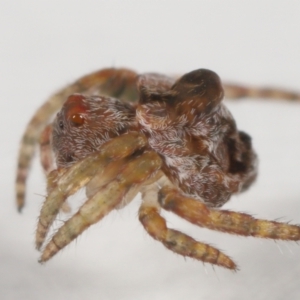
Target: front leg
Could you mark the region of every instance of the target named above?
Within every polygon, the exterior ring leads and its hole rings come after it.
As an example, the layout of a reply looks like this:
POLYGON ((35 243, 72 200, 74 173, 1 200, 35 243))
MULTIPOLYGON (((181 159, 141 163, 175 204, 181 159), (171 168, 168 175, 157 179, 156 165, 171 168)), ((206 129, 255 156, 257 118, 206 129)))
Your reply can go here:
POLYGON ((18 161, 15 191, 16 191, 16 199, 18 210, 21 211, 25 203, 26 183, 28 174, 33 156, 41 133, 43 129, 53 116, 62 106, 69 96, 75 93, 83 93, 87 95, 97 94, 113 96, 127 102, 137 102, 136 78, 137 74, 133 71, 125 69, 106 68, 80 78, 73 83, 63 88, 46 100, 46 102, 35 112, 27 126, 22 137, 21 143, 18 156, 18 161))
MULTIPOLYGON (((133 157, 125 164, 119 164, 119 175, 115 178, 111 178, 110 182, 99 188, 96 193, 83 204, 75 215, 63 224, 55 234, 42 252, 40 262, 44 262, 48 260, 73 240, 91 225, 98 222, 112 210, 120 205, 122 201, 131 190, 139 187, 153 177, 155 177, 161 166, 161 161, 157 154, 153 152, 146 151, 137 157, 133 157)), ((72 178, 76 181, 84 179, 85 178, 72 178)), ((95 174, 100 171, 102 173, 103 170, 97 168, 95 174)), ((40 216, 40 225, 42 220, 40 216)), ((93 163, 94 169, 96 165, 93 163)))
POLYGON ((39 142, 40 150, 40 162, 44 171, 46 175, 50 173, 54 168, 54 163, 52 149, 51 142, 52 128, 52 124, 50 124, 45 127, 40 136, 39 142))
POLYGON ((207 244, 197 241, 191 237, 179 231, 167 227, 166 221, 160 214, 160 207, 157 201, 157 193, 153 196, 153 190, 157 189, 155 184, 153 188, 148 188, 143 194, 143 201, 139 211, 139 219, 143 226, 150 236, 159 241, 167 248, 172 251, 185 257, 187 256, 201 261, 236 271, 238 266, 226 255, 219 250, 207 244))
MULTIPOLYGON (((102 184, 104 185, 111 180, 110 176, 114 177, 114 173, 110 172, 105 173, 104 171, 107 166, 117 160, 120 162, 119 167, 126 163, 121 159, 128 157, 137 150, 145 147, 147 142, 144 136, 135 133, 128 134, 118 137, 108 142, 102 147, 101 151, 93 153, 84 159, 79 161, 68 169, 60 169, 52 171, 48 177, 48 186, 47 184, 48 195, 42 207, 36 232, 36 248, 40 249, 48 232, 50 227, 62 206, 68 197, 76 192, 81 188, 87 185, 94 177, 100 173, 102 174, 102 184)), ((101 181, 98 184, 98 189, 101 188, 101 181)))

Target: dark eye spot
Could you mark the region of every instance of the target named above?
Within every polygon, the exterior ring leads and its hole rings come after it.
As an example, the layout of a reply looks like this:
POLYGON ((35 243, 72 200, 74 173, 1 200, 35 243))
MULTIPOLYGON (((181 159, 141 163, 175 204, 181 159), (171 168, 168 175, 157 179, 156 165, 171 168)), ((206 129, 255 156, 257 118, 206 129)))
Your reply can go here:
POLYGON ((165 117, 167 116, 167 112, 165 108, 160 108, 162 109, 153 109, 155 110, 151 111, 151 115, 152 114, 158 117, 165 117))
POLYGON ((64 129, 64 125, 63 121, 59 121, 59 127, 62 131, 64 129))
POLYGON ((65 161, 68 163, 74 161, 74 153, 68 153, 65 158, 65 161))

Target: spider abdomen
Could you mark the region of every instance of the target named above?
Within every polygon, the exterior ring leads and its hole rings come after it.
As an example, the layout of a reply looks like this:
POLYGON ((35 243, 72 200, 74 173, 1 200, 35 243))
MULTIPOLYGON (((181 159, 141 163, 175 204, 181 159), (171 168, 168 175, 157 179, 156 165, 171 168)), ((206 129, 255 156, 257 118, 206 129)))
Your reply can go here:
POLYGON ((139 91, 143 100, 137 107, 137 118, 142 130, 147 137, 151 148, 163 157, 163 170, 169 179, 186 194, 202 201, 210 206, 220 206, 229 200, 230 196, 246 188, 254 181, 256 174, 256 156, 252 149, 250 137, 238 131, 234 119, 228 110, 221 102, 224 93, 219 78, 214 72, 207 70, 197 70, 187 74, 172 85, 161 87, 157 79, 158 85, 155 90, 153 75, 149 77, 150 87, 147 91, 147 83, 148 75, 144 75, 140 81, 139 91))

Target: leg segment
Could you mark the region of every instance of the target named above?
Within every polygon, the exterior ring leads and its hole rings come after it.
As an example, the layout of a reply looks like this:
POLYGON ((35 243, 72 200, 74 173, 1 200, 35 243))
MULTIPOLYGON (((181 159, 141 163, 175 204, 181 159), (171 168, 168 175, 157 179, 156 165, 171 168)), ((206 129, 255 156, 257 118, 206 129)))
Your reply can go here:
POLYGON ((300 240, 300 226, 271 221, 256 219, 247 214, 230 211, 214 209, 209 208, 204 204, 192 198, 186 197, 181 194, 175 189, 164 187, 159 191, 159 203, 164 209, 170 211, 196 225, 210 229, 237 235, 286 240, 300 240))
POLYGON ((52 152, 51 146, 50 139, 52 132, 52 126, 51 124, 47 126, 46 126, 44 130, 42 132, 39 140, 40 148, 40 161, 44 171, 46 175, 52 170, 54 169, 53 155, 52 152))
POLYGON ((114 162, 114 160, 120 160, 119 168, 126 163, 126 162, 121 159, 129 156, 137 150, 142 148, 146 145, 146 141, 145 137, 136 133, 126 134, 104 144, 100 152, 96 152, 76 164, 67 170, 55 170, 48 175, 48 195, 42 207, 36 233, 36 246, 39 250, 44 241, 46 235, 50 227, 58 213, 62 205, 67 198, 83 187, 98 173, 102 173, 102 182, 98 182, 98 187, 101 187, 101 183, 105 184, 112 172, 105 172, 105 168, 110 162, 114 162))
POLYGON ((296 102, 300 101, 300 93, 276 88, 265 88, 253 87, 244 85, 230 84, 225 84, 223 85, 225 92, 225 97, 230 99, 253 98, 267 98, 281 100, 295 101, 296 102))
POLYGON ((84 205, 80 208, 78 212, 61 227, 46 246, 41 257, 40 262, 44 262, 48 260, 60 250, 67 245, 91 225, 96 223, 100 220, 112 210, 118 206, 129 191, 137 186, 142 184, 155 175, 161 166, 161 160, 157 154, 153 152, 146 152, 138 157, 134 158, 125 165, 118 176, 106 185, 101 188, 92 198, 88 199, 84 205))
POLYGON ((16 198, 18 210, 21 211, 24 205, 24 201, 26 189, 26 182, 28 173, 38 140, 43 127, 48 123, 53 115, 63 104, 69 95, 76 93, 94 94, 97 93, 103 95, 118 97, 123 100, 133 102, 137 100, 137 93, 135 85, 136 73, 126 69, 118 69, 111 68, 101 70, 83 77, 72 84, 62 89, 46 101, 35 113, 26 128, 22 138, 18 156, 18 162, 16 182, 16 198))
MULTIPOLYGON (((147 191, 143 196, 143 202, 139 211, 139 219, 147 232, 155 239, 163 243, 164 246, 170 250, 183 256, 188 256, 195 259, 234 270, 238 270, 236 264, 227 256, 215 248, 207 244, 199 242, 184 233, 178 231, 167 227, 165 219, 159 215, 159 211, 160 209, 158 203, 149 197, 148 198, 147 191)), ((149 188, 149 192, 152 193, 153 189, 149 188)))
MULTIPOLYGON (((51 119, 53 115, 63 104, 69 95, 76 93, 85 93, 86 95, 97 94, 117 97, 125 101, 136 102, 138 98, 136 86, 136 73, 127 69, 120 69, 108 68, 90 74, 81 78, 72 84, 60 90, 46 101, 35 113, 26 128, 22 138, 18 156, 18 161, 16 181, 16 199, 18 210, 21 211, 24 205, 24 201, 26 190, 26 182, 28 173, 38 140, 40 134, 43 128, 51 119)), ((291 92, 273 89, 249 88, 240 85, 224 84, 225 94, 228 98, 257 97, 283 99, 300 101, 300 93, 291 92)))

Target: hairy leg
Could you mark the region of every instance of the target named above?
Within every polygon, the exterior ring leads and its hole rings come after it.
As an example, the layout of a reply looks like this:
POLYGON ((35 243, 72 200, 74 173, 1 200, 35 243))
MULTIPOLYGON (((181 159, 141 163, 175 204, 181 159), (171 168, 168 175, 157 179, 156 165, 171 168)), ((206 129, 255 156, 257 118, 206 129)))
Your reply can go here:
POLYGON ((198 260, 234 270, 238 270, 236 264, 227 256, 215 248, 207 244, 199 242, 187 235, 179 231, 167 227, 165 219, 160 214, 160 207, 157 201, 157 193, 159 188, 157 184, 154 184, 142 189, 142 195, 143 201, 139 211, 139 219, 147 232, 155 239, 161 242, 165 247, 174 252, 183 256, 187 256, 198 260))
MULTIPOLYGON (((131 102, 137 102, 138 96, 136 85, 136 78, 137 74, 133 71, 126 69, 121 69, 107 68, 87 75, 83 77, 59 91, 48 99, 35 113, 28 124, 22 138, 18 156, 18 160, 16 182, 16 199, 18 210, 21 211, 24 205, 26 189, 26 182, 29 170, 39 136, 44 127, 48 123, 55 112, 59 110, 69 95, 76 93, 97 94, 117 97, 123 100, 131 102)), ((300 101, 300 93, 291 92, 272 88, 250 88, 246 86, 230 84, 224 84, 224 88, 226 97, 236 99, 246 97, 256 97, 282 99, 300 101)))
POLYGON ((206 205, 192 198, 183 196, 178 190, 169 187, 165 187, 160 190, 158 198, 161 206, 166 210, 170 211, 192 223, 202 227, 227 233, 254 237, 297 241, 300 240, 300 226, 272 221, 256 219, 249 215, 244 213, 208 208, 206 205))
POLYGON ((281 100, 296 101, 300 101, 300 93, 282 89, 272 87, 268 88, 258 87, 253 87, 248 85, 228 84, 223 85, 225 93, 225 98, 231 99, 252 98, 265 98, 281 100))
POLYGON ((46 175, 50 173, 54 168, 53 154, 52 151, 51 142, 50 142, 52 131, 52 126, 50 123, 49 125, 45 127, 40 136, 39 142, 40 150, 40 162, 46 175))
POLYGON ((161 166, 161 160, 155 152, 145 152, 139 156, 134 158, 122 167, 117 178, 113 179, 107 184, 102 187, 97 193, 83 204, 77 213, 66 222, 64 224, 56 233, 51 240, 46 246, 42 253, 40 260, 40 262, 44 262, 48 260, 59 251, 73 240, 91 225, 96 223, 122 202, 122 200, 131 189, 142 184, 156 175, 161 166))
POLYGON ((100 152, 95 152, 83 160, 80 161, 68 169, 61 169, 52 171, 48 177, 48 184, 47 189, 48 195, 42 207, 39 218, 36 234, 36 248, 40 249, 45 239, 47 233, 50 227, 66 199, 70 196, 89 183, 92 178, 99 173, 102 174, 102 182, 98 182, 98 188, 106 184, 114 177, 114 173, 110 172, 105 172, 105 167, 116 160, 120 161, 119 168, 128 162, 121 159, 129 156, 137 150, 142 148, 146 145, 146 141, 145 137, 136 133, 126 134, 104 144, 100 152))

